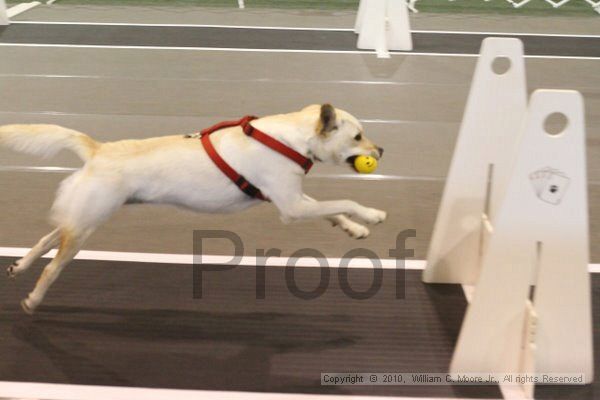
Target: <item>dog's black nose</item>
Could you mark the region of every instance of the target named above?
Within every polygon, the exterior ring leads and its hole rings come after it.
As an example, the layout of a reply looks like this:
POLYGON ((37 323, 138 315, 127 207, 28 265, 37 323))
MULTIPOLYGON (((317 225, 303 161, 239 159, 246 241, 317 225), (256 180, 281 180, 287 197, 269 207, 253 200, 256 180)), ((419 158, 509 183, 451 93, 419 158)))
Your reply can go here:
POLYGON ((378 149, 379 155, 381 157, 383 155, 384 151, 385 150, 381 147, 376 148, 378 149))

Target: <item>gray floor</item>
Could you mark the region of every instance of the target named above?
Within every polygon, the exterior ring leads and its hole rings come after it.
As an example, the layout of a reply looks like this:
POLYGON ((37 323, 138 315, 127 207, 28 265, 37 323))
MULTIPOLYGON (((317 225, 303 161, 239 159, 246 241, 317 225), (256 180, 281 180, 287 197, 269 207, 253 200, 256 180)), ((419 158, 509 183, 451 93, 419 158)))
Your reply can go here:
MULTIPOLYGON (((380 60, 371 55, 248 53, 207 51, 1 47, 0 81, 4 92, 10 95, 0 97, 0 123, 47 122, 62 124, 87 132, 102 141, 195 131, 221 120, 251 113, 259 115, 295 110, 311 103, 330 102, 353 113, 363 120, 369 135, 387 150, 379 172, 400 179, 377 182, 335 179, 332 175, 352 173, 344 168, 317 166, 307 180, 307 191, 320 199, 351 198, 391 212, 387 222, 372 229, 372 236, 358 245, 374 249, 384 257, 397 232, 414 227, 419 232, 415 244, 417 258, 424 258, 437 207, 463 110, 475 62, 474 58, 395 56, 390 60, 380 60)), ((85 248, 107 250, 186 252, 191 251, 191 230, 217 226, 235 228, 247 242, 246 254, 254 254, 256 246, 273 246, 283 249, 285 255, 305 246, 315 246, 329 256, 339 256, 358 244, 321 221, 282 226, 271 206, 264 205, 244 213, 243 223, 237 216, 197 216, 168 208, 152 207, 126 208, 90 239, 85 248)), ((588 137, 588 165, 592 243, 596 243, 600 235, 599 183, 600 179, 600 79, 596 73, 599 60, 527 59, 529 91, 541 87, 579 89, 585 96, 588 137)), ((5 246, 29 246, 49 229, 44 218, 61 174, 2 172, 0 176, 4 194, 1 201, 6 211, 0 241, 5 246)), ((47 161, 0 149, 0 166, 78 166, 80 162, 68 153, 47 161)), ((592 245, 592 261, 600 261, 600 251, 592 245)))
MULTIPOLYGON (((257 300, 255 294, 256 269, 245 267, 225 272, 205 272, 201 299, 192 297, 192 266, 178 265, 78 261, 73 264, 73 272, 61 279, 34 318, 25 315, 13 302, 34 283, 35 276, 30 274, 14 282, 0 279, 0 377, 4 380, 154 388, 360 395, 383 395, 452 398, 501 398, 498 386, 421 386, 399 385, 369 386, 324 386, 320 384, 320 372, 348 371, 441 372, 446 370, 467 303, 459 285, 426 285, 420 282, 420 271, 406 271, 404 299, 397 300, 396 270, 383 271, 381 288, 369 299, 351 299, 342 292, 336 274, 332 274, 327 290, 321 297, 309 301, 293 296, 285 285, 284 268, 270 267, 265 270, 265 299, 257 300)), ((318 269, 298 268, 294 281, 303 290, 314 287, 321 275, 318 269)), ((372 270, 362 268, 349 274, 353 290, 366 292, 372 283, 372 270)))

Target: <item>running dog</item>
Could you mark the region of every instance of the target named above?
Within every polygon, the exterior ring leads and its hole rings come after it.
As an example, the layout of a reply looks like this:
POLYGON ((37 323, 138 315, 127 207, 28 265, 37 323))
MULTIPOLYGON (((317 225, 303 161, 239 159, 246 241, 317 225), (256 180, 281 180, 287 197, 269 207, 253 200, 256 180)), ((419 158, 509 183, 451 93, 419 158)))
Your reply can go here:
POLYGON ((228 213, 242 210, 268 199, 276 206, 284 223, 296 220, 320 217, 326 218, 355 238, 363 238, 369 235, 369 229, 349 218, 355 218, 372 225, 385 221, 386 212, 363 206, 351 200, 318 201, 303 193, 302 183, 306 168, 289 154, 309 161, 352 165, 356 156, 365 155, 380 158, 384 151, 366 138, 360 122, 349 113, 326 104, 307 106, 302 111, 249 120, 245 127, 228 125, 214 130, 209 143, 201 144, 200 135, 183 135, 100 143, 83 133, 55 125, 6 125, 0 127, 0 143, 15 150, 49 157, 62 149, 72 150, 85 162, 84 166, 62 182, 51 210, 51 220, 56 229, 43 238, 23 257, 8 268, 7 275, 14 277, 26 271, 32 263, 57 245, 57 255, 45 268, 33 291, 21 303, 26 313, 33 313, 60 272, 75 256, 91 233, 124 204, 135 203, 171 204, 199 212, 212 213, 228 213), (284 151, 271 148, 249 134, 249 130, 256 130, 284 151), (215 155, 241 177, 235 182, 214 159, 215 155), (248 186, 255 189, 254 193, 248 192, 248 186), (213 155, 206 146, 212 147, 213 155))

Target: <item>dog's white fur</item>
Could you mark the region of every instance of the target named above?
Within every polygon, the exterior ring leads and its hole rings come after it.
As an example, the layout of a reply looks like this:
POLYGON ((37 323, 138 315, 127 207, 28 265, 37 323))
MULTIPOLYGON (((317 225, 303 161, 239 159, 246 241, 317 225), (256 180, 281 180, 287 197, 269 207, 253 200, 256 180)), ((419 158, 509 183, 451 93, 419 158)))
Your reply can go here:
MULTIPOLYGON (((23 308, 30 313, 40 304, 45 294, 64 266, 72 260, 90 234, 124 204, 134 202, 171 204, 200 212, 215 213, 236 212, 261 202, 244 194, 217 168, 204 151, 199 141, 181 135, 101 143, 80 132, 54 125, 6 125, 0 127, 0 143, 16 150, 44 156, 52 155, 64 148, 72 150, 85 162, 84 166, 61 183, 51 213, 51 219, 57 228, 38 242, 27 255, 8 268, 9 276, 15 276, 27 270, 33 262, 55 246, 59 245, 57 256, 46 266, 34 289, 22 303, 23 308)), ((317 201, 302 193, 304 172, 300 166, 243 133, 240 126, 221 130, 211 135, 211 140, 220 155, 235 169, 261 190, 277 207, 284 222, 315 217, 326 217, 353 237, 364 238, 370 230, 348 218, 355 217, 367 223, 380 223, 387 217, 385 212, 363 206, 351 200, 317 201)), ((301 153, 315 160, 343 165, 350 156, 367 155, 379 158, 382 151, 365 137, 360 122, 347 112, 325 105, 313 105, 294 113, 270 116, 254 120, 252 125, 301 153)))

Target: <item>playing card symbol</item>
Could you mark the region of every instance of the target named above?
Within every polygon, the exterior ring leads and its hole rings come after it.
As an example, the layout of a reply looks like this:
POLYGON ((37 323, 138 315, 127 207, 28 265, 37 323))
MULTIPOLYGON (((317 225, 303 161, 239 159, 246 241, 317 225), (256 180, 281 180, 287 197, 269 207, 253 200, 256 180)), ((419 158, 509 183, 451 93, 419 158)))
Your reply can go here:
POLYGON ((529 177, 537 197, 543 201, 555 205, 559 205, 570 183, 570 179, 561 171, 550 167, 546 167, 539 170, 532 172, 529 177))

